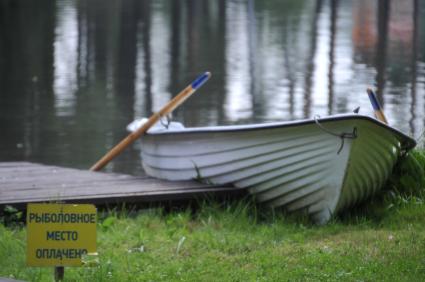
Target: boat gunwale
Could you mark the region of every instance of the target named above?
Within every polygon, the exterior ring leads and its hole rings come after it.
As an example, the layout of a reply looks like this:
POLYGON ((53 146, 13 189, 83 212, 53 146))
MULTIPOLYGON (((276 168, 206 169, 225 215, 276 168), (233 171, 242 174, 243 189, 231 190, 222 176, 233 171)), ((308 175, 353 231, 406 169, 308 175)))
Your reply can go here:
POLYGON ((324 123, 337 121, 354 120, 365 120, 373 123, 396 134, 400 138, 402 145, 402 149, 409 150, 416 146, 416 140, 397 129, 386 124, 372 117, 360 114, 339 114, 325 117, 319 117, 316 119, 307 119, 292 121, 274 122, 257 124, 235 125, 227 125, 207 127, 192 127, 181 129, 175 129, 160 131, 149 131, 145 134, 149 136, 162 135, 169 135, 195 133, 216 133, 250 131, 281 128, 287 128, 305 125, 317 124, 317 122, 324 123))

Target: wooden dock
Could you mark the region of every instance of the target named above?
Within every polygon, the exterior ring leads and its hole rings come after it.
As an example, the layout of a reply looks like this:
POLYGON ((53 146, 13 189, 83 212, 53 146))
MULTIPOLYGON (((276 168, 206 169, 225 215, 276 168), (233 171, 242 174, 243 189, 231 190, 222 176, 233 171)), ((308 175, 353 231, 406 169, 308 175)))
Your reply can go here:
POLYGON ((129 175, 98 172, 44 165, 26 162, 2 162, 0 166, 0 206, 10 205, 21 207, 28 203, 37 202, 48 202, 59 201, 76 203, 112 204, 123 203, 152 202, 194 199, 213 194, 226 195, 237 195, 244 194, 241 189, 229 186, 220 186, 208 185, 193 181, 180 181, 176 182, 164 181, 145 176, 138 177, 129 175))

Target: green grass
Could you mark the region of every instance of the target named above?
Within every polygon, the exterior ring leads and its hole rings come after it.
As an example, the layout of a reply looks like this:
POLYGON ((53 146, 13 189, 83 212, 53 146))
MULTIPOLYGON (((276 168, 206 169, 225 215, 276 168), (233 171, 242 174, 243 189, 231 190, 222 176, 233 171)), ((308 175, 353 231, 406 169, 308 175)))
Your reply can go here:
MULTIPOLYGON (((413 168, 403 162, 397 168, 386 190, 380 196, 337 217, 330 223, 324 226, 317 226, 310 223, 307 218, 288 216, 257 206, 248 200, 220 204, 215 201, 208 201, 195 210, 191 209, 169 212, 162 209, 112 211, 99 213, 98 242, 99 264, 95 267, 65 268, 65 281, 425 281, 425 195, 423 191, 423 171, 425 165, 423 152, 414 152, 413 168)), ((10 216, 4 217, 0 229, 0 276, 32 281, 52 281, 52 268, 31 268, 25 266, 25 252, 26 230, 16 219, 20 215, 10 209, 10 216)))

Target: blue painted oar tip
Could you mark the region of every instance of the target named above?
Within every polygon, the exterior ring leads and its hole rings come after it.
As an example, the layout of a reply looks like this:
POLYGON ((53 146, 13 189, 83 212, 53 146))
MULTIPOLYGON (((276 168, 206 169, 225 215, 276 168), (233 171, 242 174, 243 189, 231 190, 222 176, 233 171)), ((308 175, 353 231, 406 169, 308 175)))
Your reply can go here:
POLYGON ((371 88, 367 88, 367 92, 373 108, 376 112, 377 111, 381 110, 381 107, 374 92, 371 88))
POLYGON ((201 87, 211 76, 211 73, 209 72, 205 72, 196 78, 191 85, 192 88, 196 90, 197 89, 201 87))

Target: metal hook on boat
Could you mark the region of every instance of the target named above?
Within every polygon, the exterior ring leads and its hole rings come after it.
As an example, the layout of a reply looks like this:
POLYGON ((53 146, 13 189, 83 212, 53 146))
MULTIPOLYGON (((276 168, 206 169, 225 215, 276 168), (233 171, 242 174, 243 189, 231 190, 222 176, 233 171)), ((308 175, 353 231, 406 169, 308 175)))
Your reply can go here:
POLYGON ((161 124, 162 125, 167 129, 168 129, 170 125, 172 120, 172 115, 170 114, 168 114, 164 116, 161 116, 159 120, 161 124), (164 122, 163 118, 165 117, 166 121, 164 122))
POLYGON ((357 137, 357 129, 358 128, 354 127, 352 132, 350 133, 343 132, 341 133, 336 133, 324 127, 319 121, 320 117, 319 115, 315 115, 314 118, 314 120, 317 126, 322 130, 327 133, 336 137, 338 137, 341 139, 341 143, 339 148, 337 152, 338 155, 342 150, 344 146, 344 144, 345 138, 352 139, 358 138, 357 137))

